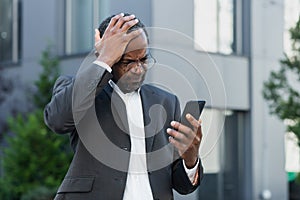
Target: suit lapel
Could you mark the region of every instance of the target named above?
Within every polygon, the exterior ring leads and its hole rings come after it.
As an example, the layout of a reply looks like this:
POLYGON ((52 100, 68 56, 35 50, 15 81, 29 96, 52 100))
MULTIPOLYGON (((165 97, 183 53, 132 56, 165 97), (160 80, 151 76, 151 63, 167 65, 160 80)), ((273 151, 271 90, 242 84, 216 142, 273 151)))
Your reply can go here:
POLYGON ((153 142, 154 140, 155 134, 157 130, 157 124, 156 122, 157 118, 150 117, 150 109, 155 103, 155 98, 152 98, 156 95, 155 94, 153 91, 149 91, 142 87, 140 92, 141 96, 142 105, 143 109, 144 125, 145 129, 146 145, 146 151, 147 153, 152 151, 153 142))
POLYGON ((111 100, 111 105, 107 105, 110 106, 111 106, 111 110, 115 121, 120 128, 126 133, 127 133, 129 137, 129 130, 127 116, 126 107, 124 103, 120 97, 116 92, 113 92, 113 89, 109 86, 108 86, 104 88, 105 91, 110 98, 111 100))

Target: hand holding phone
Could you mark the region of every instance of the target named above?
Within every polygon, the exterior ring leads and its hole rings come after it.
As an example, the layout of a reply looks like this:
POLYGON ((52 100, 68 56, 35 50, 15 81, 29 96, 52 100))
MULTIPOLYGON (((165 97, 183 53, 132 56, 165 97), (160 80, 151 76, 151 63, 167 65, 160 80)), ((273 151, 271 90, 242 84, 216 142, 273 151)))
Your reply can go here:
POLYGON ((181 124, 190 128, 193 131, 187 130, 187 128, 182 126, 177 122, 173 121, 171 124, 172 128, 167 129, 167 133, 170 135, 169 140, 177 149, 180 156, 184 161, 187 168, 191 169, 195 166, 199 157, 198 155, 202 136, 201 124, 199 122, 196 126, 194 121, 194 125, 193 127, 187 119, 185 118, 188 113, 194 117, 193 121, 197 119, 198 121, 205 104, 205 101, 189 101, 186 105, 181 116, 181 124))

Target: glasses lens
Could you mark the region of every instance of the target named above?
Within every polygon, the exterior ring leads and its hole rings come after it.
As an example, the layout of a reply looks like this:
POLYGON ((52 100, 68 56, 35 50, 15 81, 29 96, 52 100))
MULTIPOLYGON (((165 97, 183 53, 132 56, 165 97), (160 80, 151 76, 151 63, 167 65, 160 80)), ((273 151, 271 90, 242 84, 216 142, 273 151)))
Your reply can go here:
POLYGON ((147 68, 148 69, 152 68, 153 67, 155 63, 155 59, 153 57, 149 56, 145 61, 144 64, 147 68))
POLYGON ((156 61, 151 55, 148 55, 146 59, 145 58, 138 61, 124 62, 121 61, 122 66, 129 70, 132 68, 134 68, 138 66, 139 65, 140 65, 145 68, 148 69, 149 69, 155 65, 156 61))

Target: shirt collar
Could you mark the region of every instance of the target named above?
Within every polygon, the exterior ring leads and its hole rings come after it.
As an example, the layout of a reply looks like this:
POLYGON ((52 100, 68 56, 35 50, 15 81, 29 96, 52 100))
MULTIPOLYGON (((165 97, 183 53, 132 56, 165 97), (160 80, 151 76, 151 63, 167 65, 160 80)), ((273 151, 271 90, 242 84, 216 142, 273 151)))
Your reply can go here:
POLYGON ((118 95, 124 100, 124 99, 134 95, 137 94, 139 95, 140 93, 140 88, 139 88, 135 91, 128 93, 123 93, 122 91, 114 81, 110 80, 109 79, 109 84, 118 95))

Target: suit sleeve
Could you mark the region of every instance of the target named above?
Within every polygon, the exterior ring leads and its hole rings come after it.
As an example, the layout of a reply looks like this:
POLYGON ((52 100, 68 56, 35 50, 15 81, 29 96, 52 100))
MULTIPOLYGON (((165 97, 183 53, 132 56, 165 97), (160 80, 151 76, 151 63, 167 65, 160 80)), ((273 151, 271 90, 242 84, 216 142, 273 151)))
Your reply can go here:
MULTIPOLYGON (((199 157, 198 173, 199 175, 195 185, 192 184, 184 168, 183 164, 183 160, 181 159, 176 150, 175 155, 179 158, 175 160, 172 165, 172 185, 173 187, 178 193, 183 194, 188 194, 194 191, 199 186, 201 181, 203 177, 203 169, 200 158, 199 157)), ((175 121, 179 121, 181 115, 179 102, 176 96, 176 109, 174 117, 175 121)))
POLYGON ((95 95, 96 95, 107 85, 108 81, 112 76, 106 69, 95 64, 91 64, 80 68, 76 76, 77 77, 64 76, 60 76, 56 81, 53 89, 51 101, 47 104, 44 110, 44 120, 47 126, 56 133, 63 134, 71 132, 75 129, 74 115, 83 115, 86 110, 94 104, 95 95))

